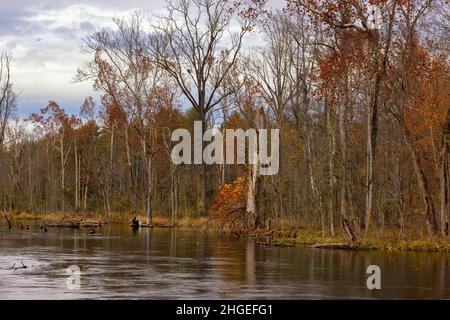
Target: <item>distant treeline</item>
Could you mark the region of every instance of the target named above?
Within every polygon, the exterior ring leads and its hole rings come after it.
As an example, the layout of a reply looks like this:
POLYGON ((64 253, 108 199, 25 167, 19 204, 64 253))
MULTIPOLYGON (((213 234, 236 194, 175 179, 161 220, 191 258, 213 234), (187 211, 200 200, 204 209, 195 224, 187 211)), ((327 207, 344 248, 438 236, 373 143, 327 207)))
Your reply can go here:
POLYGON ((83 50, 93 58, 78 70, 75 81, 90 81, 103 98, 99 103, 87 97, 77 114, 69 114, 55 100, 25 121, 14 121, 7 112, 15 107, 12 88, 7 77, 9 59, 2 58, 0 119, 2 136, 3 147, 0 154, 0 206, 13 211, 83 213, 89 212, 146 214, 149 220, 155 214, 173 218, 213 215, 240 221, 249 229, 274 221, 289 220, 313 226, 327 234, 345 233, 350 240, 358 240, 365 232, 389 228, 422 230, 430 234, 447 234, 450 211, 449 146, 450 128, 449 27, 448 2, 426 0, 376 1, 381 14, 373 24, 368 1, 287 1, 285 10, 273 13, 263 1, 169 0, 165 14, 148 19, 139 13, 125 19, 114 19, 117 28, 100 30, 85 39, 83 50), (172 131, 178 128, 193 130, 193 121, 202 121, 204 128, 279 128, 281 133, 279 175, 261 176, 257 165, 174 165, 170 159, 172 131))

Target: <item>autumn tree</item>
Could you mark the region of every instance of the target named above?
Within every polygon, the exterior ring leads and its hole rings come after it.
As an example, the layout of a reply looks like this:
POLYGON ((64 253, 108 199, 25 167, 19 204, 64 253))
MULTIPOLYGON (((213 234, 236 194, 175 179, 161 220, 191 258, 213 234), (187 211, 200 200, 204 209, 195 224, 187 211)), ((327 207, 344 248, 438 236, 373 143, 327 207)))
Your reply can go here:
POLYGON ((321 57, 320 68, 323 88, 331 94, 326 98, 329 104, 335 102, 338 108, 338 131, 341 160, 341 170, 340 213, 342 225, 348 236, 352 241, 357 240, 357 236, 353 222, 348 216, 349 202, 348 137, 348 125, 349 113, 353 108, 353 101, 351 91, 352 81, 356 71, 362 65, 353 57, 357 54, 363 54, 361 47, 361 38, 353 27, 354 19, 351 4, 345 3, 331 3, 331 0, 327 5, 321 2, 297 1, 291 1, 288 8, 296 15, 300 15, 306 12, 311 20, 318 25, 317 30, 323 23, 327 31, 327 37, 331 41, 327 42, 318 41, 323 48, 329 52, 321 57))
MULTIPOLYGON (((76 79, 79 81, 94 80, 94 88, 102 90, 111 97, 113 105, 123 109, 129 120, 125 130, 127 142, 127 153, 130 170, 131 181, 135 180, 132 168, 128 136, 130 127, 136 132, 141 142, 141 154, 146 163, 147 185, 145 196, 145 209, 147 216, 147 223, 151 226, 152 216, 152 207, 151 202, 153 187, 151 183, 151 177, 153 173, 152 161, 157 149, 152 143, 153 134, 151 115, 154 111, 151 104, 152 96, 161 82, 161 69, 151 61, 148 52, 147 34, 143 28, 143 15, 136 13, 129 19, 114 19, 116 30, 112 31, 104 29, 96 32, 85 41, 85 51, 94 55, 93 61, 87 63, 85 68, 79 69, 76 79)), ((136 196, 132 205, 136 205, 136 196)))
MULTIPOLYGON (((194 0, 167 0, 165 15, 158 16, 154 26, 155 32, 151 35, 150 50, 153 59, 157 65, 168 73, 173 79, 187 100, 197 112, 204 132, 208 126, 207 120, 209 113, 225 99, 233 93, 233 87, 225 87, 225 91, 219 93, 225 80, 231 71, 243 46, 244 37, 252 31, 254 22, 260 15, 265 4, 265 0, 236 1, 194 0), (232 27, 236 22, 240 29, 236 32, 231 31, 232 27)), ((203 214, 207 209, 207 167, 203 165, 201 169, 201 200, 200 207, 203 214)))
POLYGON ((447 111, 438 110, 443 96, 433 97, 433 93, 437 89, 432 87, 438 83, 438 89, 442 84, 435 72, 431 72, 430 61, 428 54, 421 45, 418 30, 419 24, 431 5, 431 1, 407 1, 401 4, 401 32, 397 41, 402 44, 397 43, 395 61, 391 68, 390 91, 391 97, 389 105, 389 109, 401 128, 404 139, 411 153, 415 174, 418 182, 420 194, 424 204, 426 228, 430 234, 439 232, 435 205, 430 184, 432 181, 425 171, 426 164, 418 147, 422 138, 424 125, 430 129, 426 124, 431 124, 431 128, 433 122, 428 120, 438 116, 442 126, 445 122, 447 111), (427 85, 433 79, 431 86, 427 85), (423 115, 431 111, 428 115, 423 115))
POLYGON ((70 152, 74 146, 73 128, 79 124, 79 120, 75 115, 69 116, 64 109, 59 106, 55 101, 50 101, 47 107, 41 109, 39 114, 32 114, 30 117, 31 121, 36 125, 40 126, 45 135, 49 137, 52 147, 58 152, 60 165, 60 209, 64 214, 66 211, 65 201, 66 193, 66 168, 68 161, 70 152))
MULTIPOLYGON (((266 119, 264 108, 264 100, 261 86, 248 78, 245 78, 242 90, 237 93, 235 103, 243 117, 246 129, 254 130, 257 136, 261 133, 262 129, 266 129, 266 119)), ((247 228, 251 230, 258 227, 261 223, 261 219, 257 210, 257 197, 260 186, 261 167, 262 165, 260 155, 261 148, 260 141, 250 141, 251 137, 249 137, 248 158, 246 181, 247 185, 246 196, 245 217, 244 221, 247 228), (255 149, 250 148, 252 142, 255 149)))
MULTIPOLYGON (((169 219, 174 224, 182 217, 196 217, 210 208, 213 218, 237 232, 254 231, 260 224, 272 229, 289 224, 294 229, 299 226, 318 231, 323 235, 345 235, 352 243, 366 236, 383 236, 394 230, 403 236, 420 235, 425 231, 434 236, 448 234, 450 187, 449 154, 449 116, 448 4, 443 0, 383 0, 315 1, 289 0, 284 11, 265 12, 264 1, 170 0, 163 16, 147 21, 142 13, 115 20, 115 27, 100 30, 88 36, 83 47, 91 58, 78 72, 76 80, 91 82, 100 99, 80 99, 81 109, 70 114, 54 102, 32 117, 32 124, 10 119, 16 99, 9 75, 10 55, 3 55, 0 82, 0 126, 2 149, 0 153, 0 203, 6 208, 36 212, 73 211, 86 214, 97 212, 110 219, 144 214, 151 226, 153 214, 169 219), (204 131, 213 127, 205 139, 222 134, 226 141, 226 129, 280 129, 280 170, 276 176, 262 176, 263 164, 213 164, 208 167, 173 163, 171 133, 180 127, 192 133, 194 121, 202 120, 204 131), (380 18, 373 21, 372 4, 380 9, 380 18), (206 206, 209 199, 217 199, 211 207, 206 206)), ((246 146, 246 154, 254 160, 259 154, 246 146)))

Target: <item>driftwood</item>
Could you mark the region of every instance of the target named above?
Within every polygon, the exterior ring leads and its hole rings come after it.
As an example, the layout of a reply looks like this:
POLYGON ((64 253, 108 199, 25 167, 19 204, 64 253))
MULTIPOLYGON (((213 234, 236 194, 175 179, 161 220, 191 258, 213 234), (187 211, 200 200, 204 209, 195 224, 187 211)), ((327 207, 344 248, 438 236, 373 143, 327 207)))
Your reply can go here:
POLYGON ((80 223, 80 227, 87 228, 95 228, 103 226, 101 222, 96 222, 84 221, 80 223))
POLYGON ((268 231, 266 232, 261 233, 255 232, 251 233, 239 232, 232 232, 238 237, 236 238, 247 237, 251 238, 258 237, 267 237, 272 238, 273 236, 274 231, 268 231))
POLYGON ((318 244, 312 245, 313 248, 326 249, 343 249, 348 250, 357 248, 353 245, 348 243, 330 243, 328 244, 318 244))
POLYGON ((141 226, 139 227, 144 228, 152 228, 155 226, 151 225, 150 225, 146 223, 143 223, 139 225, 141 226))
POLYGON ((273 246, 282 247, 290 247, 294 246, 294 244, 288 243, 276 243, 272 244, 274 243, 270 244, 273 246))
POLYGON ((272 237, 274 232, 275 231, 267 231, 269 232, 259 233, 240 233, 239 236, 242 237, 272 237))
POLYGON ((12 229, 12 216, 7 214, 6 210, 3 207, 3 214, 8 224, 9 231, 10 230, 12 229))
POLYGON ((82 228, 95 228, 100 227, 105 224, 106 223, 104 223, 100 221, 80 221, 66 222, 62 221, 52 222, 48 222, 44 221, 41 225, 41 230, 43 227, 52 228, 71 228, 75 229, 82 228))
POLYGON ((218 223, 218 231, 222 233, 226 233, 225 230, 226 229, 231 233, 237 234, 239 230, 243 228, 242 214, 245 210, 246 206, 241 206, 237 207, 231 208, 221 213, 216 213, 207 220, 203 227, 205 229, 210 228, 214 223, 218 223))
POLYGON ((6 270, 14 270, 27 269, 28 267, 24 264, 22 260, 20 261, 21 265, 21 266, 16 267, 16 263, 15 263, 9 268, 6 270))
POLYGON ((65 222, 59 221, 61 222, 51 223, 44 223, 43 226, 51 228, 76 228, 76 229, 80 228, 81 224, 80 222, 65 222))

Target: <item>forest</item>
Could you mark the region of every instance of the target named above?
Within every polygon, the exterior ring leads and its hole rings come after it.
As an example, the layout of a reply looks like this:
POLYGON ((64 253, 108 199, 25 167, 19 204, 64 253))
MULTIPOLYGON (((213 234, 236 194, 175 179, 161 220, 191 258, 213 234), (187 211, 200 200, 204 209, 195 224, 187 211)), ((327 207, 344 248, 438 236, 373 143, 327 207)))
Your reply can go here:
POLYGON ((450 121, 450 6, 446 0, 286 0, 282 10, 272 10, 265 0, 167 0, 164 13, 137 12, 132 16, 114 18, 115 28, 99 30, 85 37, 80 49, 91 58, 73 72, 73 82, 88 82, 100 98, 80 97, 79 113, 68 113, 63 105, 52 99, 36 113, 19 118, 20 90, 12 82, 14 52, 2 51, 0 68, 0 206, 5 213, 54 214, 83 217, 96 214, 106 220, 120 217, 129 222, 133 216, 145 217, 148 226, 158 217, 174 223, 184 218, 213 220, 223 228, 245 232, 274 229, 286 225, 309 228, 324 236, 341 235, 353 243, 370 234, 396 233, 448 237, 450 212, 450 171, 449 167, 450 121), (275 175, 261 175, 259 165, 203 164, 173 164, 170 154, 175 144, 170 134, 178 128, 194 130, 194 121, 201 121, 203 129, 280 129, 279 172, 275 175))

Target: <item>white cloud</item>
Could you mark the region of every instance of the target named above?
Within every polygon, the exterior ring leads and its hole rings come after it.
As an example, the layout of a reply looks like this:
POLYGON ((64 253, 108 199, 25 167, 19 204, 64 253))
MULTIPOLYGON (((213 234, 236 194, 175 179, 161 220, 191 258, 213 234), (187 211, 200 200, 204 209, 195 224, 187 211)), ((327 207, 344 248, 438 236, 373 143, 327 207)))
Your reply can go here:
MULTIPOLYGON (((97 29, 113 26, 112 17, 129 15, 138 10, 148 14, 160 10, 164 7, 164 0, 79 0, 75 1, 65 0, 20 0, 14 1, 0 0, 0 50, 5 49, 13 51, 12 76, 16 89, 20 92, 18 114, 25 117, 31 112, 35 112, 46 105, 50 99, 57 100, 68 112, 75 112, 79 107, 86 96, 99 96, 93 92, 89 83, 75 84, 71 81, 78 67, 82 66, 89 57, 81 53, 80 48, 83 42, 83 38, 97 29)), ((282 0, 272 0, 268 3, 281 7, 282 0)))
POLYGON ((15 23, 8 23, 0 34, 0 49, 6 48, 13 51, 12 77, 16 90, 20 91, 18 114, 24 116, 45 106, 50 99, 56 100, 70 112, 76 111, 85 97, 91 95, 96 96, 89 83, 75 84, 71 81, 78 67, 82 66, 89 57, 81 53, 80 48, 83 42, 83 38, 97 29, 104 27, 112 27, 113 23, 111 19, 116 16, 125 16, 141 8, 131 7, 125 11, 113 6, 103 7, 83 3, 71 4, 66 6, 43 7, 49 4, 44 2, 38 5, 32 5, 20 8, 16 11, 10 8, 4 14, 0 9, 0 21, 3 14, 16 15, 15 23))

